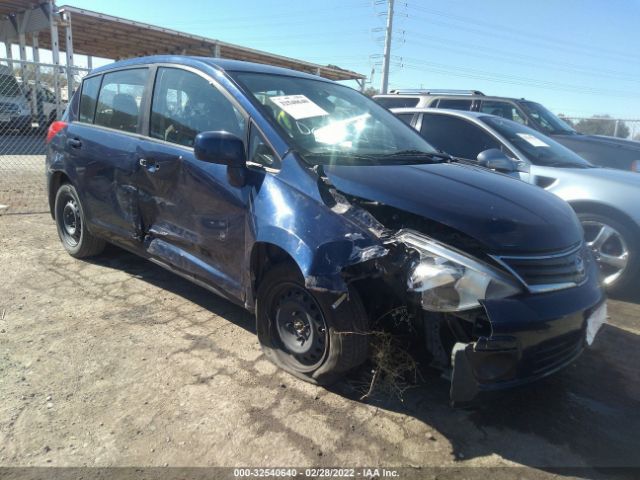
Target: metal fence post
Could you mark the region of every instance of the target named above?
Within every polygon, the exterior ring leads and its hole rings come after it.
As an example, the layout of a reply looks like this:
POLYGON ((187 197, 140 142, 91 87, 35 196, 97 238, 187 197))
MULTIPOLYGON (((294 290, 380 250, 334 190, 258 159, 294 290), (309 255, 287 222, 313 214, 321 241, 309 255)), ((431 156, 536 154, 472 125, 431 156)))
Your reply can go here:
POLYGON ((59 57, 59 44, 58 29, 56 19, 55 5, 53 0, 49 0, 49 15, 51 39, 52 63, 57 66, 54 67, 53 84, 56 101, 56 119, 60 118, 62 112, 61 105, 60 85, 59 78, 59 68, 60 64, 59 57))
POLYGON ((72 37, 71 12, 65 12, 65 41, 66 52, 67 84, 67 93, 68 91, 67 101, 70 101, 73 95, 74 89, 74 74, 73 43, 72 37))

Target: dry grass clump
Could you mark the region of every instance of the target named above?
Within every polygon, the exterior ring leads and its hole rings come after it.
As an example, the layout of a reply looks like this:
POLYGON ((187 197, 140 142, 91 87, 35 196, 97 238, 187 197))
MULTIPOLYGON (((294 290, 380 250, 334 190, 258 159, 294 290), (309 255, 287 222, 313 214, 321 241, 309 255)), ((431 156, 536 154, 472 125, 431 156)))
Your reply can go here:
POLYGON ((413 331, 410 314, 405 307, 398 307, 386 313, 374 322, 373 329, 368 332, 362 333, 370 336, 369 350, 370 349, 369 359, 372 365, 370 380, 351 382, 356 389, 363 392, 360 401, 378 395, 389 397, 396 397, 402 402, 404 392, 418 381, 418 364, 403 342, 403 338, 383 328, 382 325, 393 328, 404 328, 413 331))

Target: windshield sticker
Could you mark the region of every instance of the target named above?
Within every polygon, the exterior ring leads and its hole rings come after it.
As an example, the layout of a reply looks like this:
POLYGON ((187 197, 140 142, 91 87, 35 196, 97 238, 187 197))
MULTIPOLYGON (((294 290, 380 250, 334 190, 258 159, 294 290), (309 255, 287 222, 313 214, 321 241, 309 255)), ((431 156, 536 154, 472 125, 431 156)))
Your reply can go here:
POLYGON ((549 145, 545 143, 545 142, 535 136, 531 134, 521 133, 517 133, 518 136, 530 144, 535 147, 549 147, 549 145))
POLYGON ((287 95, 285 96, 281 96, 271 97, 270 100, 276 105, 296 120, 314 117, 330 115, 324 110, 305 96, 306 95, 287 95))

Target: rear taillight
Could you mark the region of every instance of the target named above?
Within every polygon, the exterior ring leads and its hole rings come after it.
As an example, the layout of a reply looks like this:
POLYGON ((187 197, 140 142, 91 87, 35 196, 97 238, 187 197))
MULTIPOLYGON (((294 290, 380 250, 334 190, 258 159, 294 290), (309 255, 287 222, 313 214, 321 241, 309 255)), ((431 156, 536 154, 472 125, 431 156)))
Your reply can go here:
POLYGON ((46 139, 46 143, 49 143, 55 136, 58 132, 67 126, 67 123, 63 121, 55 121, 50 125, 48 130, 46 139))
POLYGON ((631 170, 635 172, 640 172, 640 160, 636 160, 631 163, 631 170))

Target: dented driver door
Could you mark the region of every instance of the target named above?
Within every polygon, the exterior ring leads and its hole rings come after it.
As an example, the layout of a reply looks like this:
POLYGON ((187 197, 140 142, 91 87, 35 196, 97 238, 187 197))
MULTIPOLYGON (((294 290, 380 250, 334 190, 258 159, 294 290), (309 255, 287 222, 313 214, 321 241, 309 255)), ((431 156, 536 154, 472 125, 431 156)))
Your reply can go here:
POLYGON ((228 183, 226 166, 199 161, 195 158, 192 146, 196 135, 203 131, 225 130, 244 138, 245 119, 226 97, 205 78, 194 72, 177 68, 159 67, 157 71, 149 121, 149 137, 140 143, 136 178, 143 229, 143 247, 154 261, 167 265, 182 274, 205 283, 230 297, 242 299, 241 276, 244 259, 246 200, 246 188, 233 187, 228 183))

